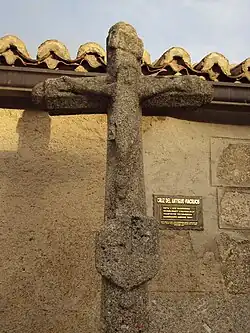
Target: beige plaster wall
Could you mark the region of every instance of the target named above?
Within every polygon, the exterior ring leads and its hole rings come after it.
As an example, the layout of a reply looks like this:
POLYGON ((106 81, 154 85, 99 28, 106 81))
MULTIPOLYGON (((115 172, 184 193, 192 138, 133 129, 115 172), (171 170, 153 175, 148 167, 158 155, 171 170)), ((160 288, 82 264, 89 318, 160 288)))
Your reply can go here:
POLYGON ((46 332, 60 333, 73 332, 97 332, 100 280, 95 271, 94 262, 94 243, 95 233, 102 223, 105 168, 105 152, 106 120, 105 116, 77 117, 57 117, 49 118, 46 113, 1 110, 0 115, 0 242, 1 246, 0 257, 0 333, 15 333, 46 332))
MULTIPOLYGON (((103 215, 106 145, 106 117, 101 115, 60 117, 50 118, 43 112, 0 110, 0 245, 0 332, 7 333, 51 332, 56 333, 93 333, 98 332, 100 278, 96 273, 94 265, 94 245, 95 233, 101 226, 103 215)), ((161 243, 162 265, 159 273, 150 286, 150 300, 151 332, 191 333, 244 333, 250 331, 247 315, 249 303, 249 229, 246 218, 228 221, 225 229, 218 219, 228 211, 221 210, 226 204, 230 206, 230 195, 223 207, 218 200, 219 194, 224 201, 224 189, 238 189, 231 178, 217 180, 216 168, 231 168, 220 163, 221 147, 227 146, 227 138, 239 138, 235 150, 230 154, 236 157, 234 163, 241 165, 242 155, 246 167, 241 170, 241 174, 247 174, 247 152, 242 147, 241 142, 248 144, 250 137, 249 127, 232 126, 196 123, 163 117, 148 118, 143 119, 144 155, 148 213, 152 215, 152 194, 191 195, 203 196, 204 231, 161 231, 161 243), (238 228, 242 220, 245 228, 238 228)), ((249 184, 245 182, 239 195, 247 200, 241 208, 239 201, 237 217, 247 206, 249 184)), ((239 198, 234 194, 232 201, 239 198)))

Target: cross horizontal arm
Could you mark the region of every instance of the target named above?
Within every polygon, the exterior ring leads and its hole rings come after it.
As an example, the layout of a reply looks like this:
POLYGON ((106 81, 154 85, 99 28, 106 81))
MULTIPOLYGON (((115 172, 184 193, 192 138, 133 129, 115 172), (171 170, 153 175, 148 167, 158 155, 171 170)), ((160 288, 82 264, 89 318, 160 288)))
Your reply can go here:
POLYGON ((45 81, 36 85, 33 89, 32 94, 34 103, 39 105, 46 110, 54 110, 58 109, 60 110, 67 109, 65 110, 78 109, 102 109, 107 107, 109 96, 109 91, 113 84, 108 84, 108 78, 105 74, 104 76, 81 78, 73 78, 64 76, 57 79, 48 79, 45 81))
POLYGON ((74 78, 66 76, 61 77, 57 82, 60 91, 70 92, 76 94, 89 94, 105 96, 109 96, 110 94, 110 87, 112 87, 112 83, 108 83, 108 76, 106 75, 104 76, 93 77, 81 78, 74 78))
POLYGON ((139 90, 142 106, 144 108, 195 108, 211 102, 213 95, 213 87, 209 82, 202 80, 197 76, 181 76, 177 77, 173 76, 169 77, 162 76, 154 77, 145 76, 140 78, 139 90))

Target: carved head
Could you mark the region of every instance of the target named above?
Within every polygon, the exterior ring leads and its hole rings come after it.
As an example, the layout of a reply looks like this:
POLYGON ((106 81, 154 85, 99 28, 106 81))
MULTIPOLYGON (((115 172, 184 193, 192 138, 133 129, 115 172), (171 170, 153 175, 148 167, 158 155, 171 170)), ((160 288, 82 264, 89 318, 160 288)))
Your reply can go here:
POLYGON ((111 27, 107 38, 107 49, 121 49, 136 56, 137 59, 142 59, 143 55, 143 49, 144 51, 143 43, 139 37, 138 36, 135 29, 130 25, 126 23, 122 22, 119 22, 111 27))

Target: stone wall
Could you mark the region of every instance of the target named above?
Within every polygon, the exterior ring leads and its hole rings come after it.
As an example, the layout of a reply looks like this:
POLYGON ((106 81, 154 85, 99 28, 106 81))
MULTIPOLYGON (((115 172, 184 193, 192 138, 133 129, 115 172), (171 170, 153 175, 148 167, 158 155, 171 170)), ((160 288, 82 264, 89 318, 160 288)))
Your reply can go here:
MULTIPOLYGON (((42 112, 0 110, 0 175, 1 179, 0 194, 1 198, 0 213, 0 333, 50 333, 97 333, 100 298, 100 279, 94 268, 94 243, 96 231, 100 228, 103 218, 104 188, 106 149, 106 116, 49 117, 42 112)), ((203 196, 204 231, 161 231, 161 246, 162 264, 160 272, 150 284, 150 299, 151 333, 171 333, 245 333, 250 331, 248 316, 250 304, 249 258, 250 218, 250 127, 196 123, 164 117, 144 118, 143 125, 144 155, 148 212, 152 216, 152 194, 187 195, 203 196)))

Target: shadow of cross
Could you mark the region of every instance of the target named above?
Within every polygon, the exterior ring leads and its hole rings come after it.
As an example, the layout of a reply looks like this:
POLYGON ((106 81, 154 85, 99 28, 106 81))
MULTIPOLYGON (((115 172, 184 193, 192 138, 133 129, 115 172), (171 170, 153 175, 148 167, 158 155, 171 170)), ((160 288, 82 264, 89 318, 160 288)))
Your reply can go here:
POLYGON ((103 286, 101 324, 102 332, 148 332, 147 299, 147 282, 154 277, 157 272, 159 264, 158 251, 158 231, 157 222, 151 217, 146 217, 146 207, 143 164, 141 127, 142 107, 159 108, 164 107, 192 109, 197 108, 211 101, 212 97, 212 86, 207 82, 195 76, 175 77, 157 77, 143 76, 141 72, 141 62, 143 54, 143 44, 133 27, 128 24, 120 22, 111 27, 107 40, 107 74, 102 76, 83 78, 76 78, 62 77, 58 79, 49 79, 33 88, 33 101, 48 110, 65 109, 97 109, 98 107, 107 109, 108 120, 107 149, 107 163, 104 230, 99 235, 96 247, 96 268, 103 277, 103 286))

